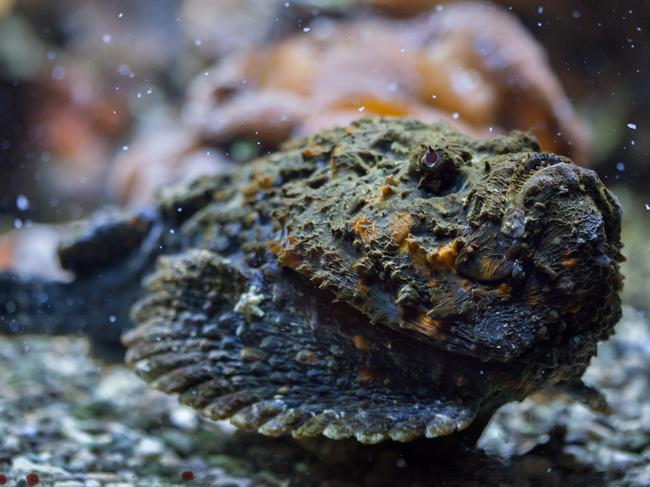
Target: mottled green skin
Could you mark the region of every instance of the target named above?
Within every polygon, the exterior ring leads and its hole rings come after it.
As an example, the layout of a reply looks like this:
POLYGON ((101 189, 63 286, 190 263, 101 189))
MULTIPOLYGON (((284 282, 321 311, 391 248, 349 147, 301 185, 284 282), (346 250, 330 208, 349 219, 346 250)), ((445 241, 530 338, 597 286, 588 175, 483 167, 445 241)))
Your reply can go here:
POLYGON ((229 418, 236 426, 270 435, 354 437, 365 443, 447 435, 485 421, 499 405, 549 385, 577 382, 595 351, 597 341, 608 337, 619 317, 620 206, 593 173, 553 154, 538 154, 536 141, 521 132, 487 141, 472 140, 443 125, 425 125, 412 120, 370 119, 287 145, 284 150, 220 176, 197 180, 188 187, 172 189, 161 198, 160 220, 172 235, 164 248, 186 249, 159 261, 157 272, 146 282, 147 295, 135 305, 132 315, 137 327, 125 335, 128 364, 145 379, 216 419, 229 418))

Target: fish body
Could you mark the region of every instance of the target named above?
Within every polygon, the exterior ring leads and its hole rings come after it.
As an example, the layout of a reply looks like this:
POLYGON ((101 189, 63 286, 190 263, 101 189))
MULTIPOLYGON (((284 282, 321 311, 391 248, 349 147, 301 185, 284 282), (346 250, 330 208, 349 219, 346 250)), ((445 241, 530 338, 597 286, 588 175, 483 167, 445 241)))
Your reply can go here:
POLYGON ((119 233, 92 234, 83 247, 78 241, 62 249, 63 260, 82 279, 97 279, 95 270, 124 268, 124 255, 142 255, 132 273, 136 283, 145 274, 144 285, 121 302, 136 326, 123 334, 127 365, 156 388, 171 393, 212 419, 230 419, 235 426, 273 436, 354 438, 363 443, 445 436, 483 424, 499 406, 545 388, 578 383, 599 341, 608 338, 620 316, 620 206, 593 171, 578 167, 565 157, 541 152, 533 136, 517 132, 487 140, 474 140, 443 124, 428 125, 411 119, 371 118, 286 144, 282 150, 231 171, 164 191, 150 217, 119 237, 120 245, 104 245, 105 255, 91 250, 119 233))

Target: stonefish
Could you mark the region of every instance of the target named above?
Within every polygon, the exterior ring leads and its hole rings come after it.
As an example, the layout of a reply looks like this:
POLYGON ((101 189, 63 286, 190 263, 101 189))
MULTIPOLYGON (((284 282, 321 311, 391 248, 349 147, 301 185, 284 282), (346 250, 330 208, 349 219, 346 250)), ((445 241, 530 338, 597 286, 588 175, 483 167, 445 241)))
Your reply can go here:
POLYGON ((158 205, 126 217, 101 217, 60 250, 61 264, 77 276, 71 283, 24 282, 5 276, 1 282, 3 329, 7 332, 84 330, 104 343, 122 332, 128 366, 159 390, 180 395, 180 400, 214 419, 229 418, 235 426, 273 436, 355 438, 363 443, 445 436, 461 430, 479 431, 499 406, 551 386, 581 387, 580 379, 599 341, 608 337, 620 316, 620 206, 593 171, 578 167, 565 157, 540 152, 533 137, 519 132, 483 141, 473 140, 444 125, 427 125, 413 120, 373 118, 286 144, 281 151, 214 177, 206 177, 162 193, 158 205))

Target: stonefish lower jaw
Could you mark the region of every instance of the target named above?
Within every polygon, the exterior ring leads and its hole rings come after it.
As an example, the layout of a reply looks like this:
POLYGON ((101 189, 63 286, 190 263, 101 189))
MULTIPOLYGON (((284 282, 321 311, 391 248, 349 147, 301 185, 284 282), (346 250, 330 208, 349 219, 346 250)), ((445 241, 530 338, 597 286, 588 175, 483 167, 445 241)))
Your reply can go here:
POLYGON ((182 252, 160 258, 156 272, 146 281, 147 293, 133 308, 132 317, 138 326, 124 335, 129 366, 158 389, 173 394, 212 419, 229 419, 236 427, 272 436, 355 438, 363 443, 445 436, 471 427, 480 429, 499 406, 550 386, 578 383, 599 341, 608 337, 620 316, 620 207, 595 173, 554 154, 539 153, 535 140, 522 132, 483 141, 468 138, 444 125, 426 125, 410 119, 366 119, 286 145, 283 150, 226 174, 198 180, 161 197, 161 216, 182 241, 182 252))

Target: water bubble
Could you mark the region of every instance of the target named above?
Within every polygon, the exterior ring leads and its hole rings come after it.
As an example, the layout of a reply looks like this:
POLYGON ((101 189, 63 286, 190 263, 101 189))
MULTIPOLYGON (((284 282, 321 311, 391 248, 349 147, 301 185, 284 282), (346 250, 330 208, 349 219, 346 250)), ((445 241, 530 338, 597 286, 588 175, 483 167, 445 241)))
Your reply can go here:
POLYGON ((358 111, 361 112, 365 111, 366 106, 365 108, 365 106, 362 106, 358 108, 358 111))
POLYGON ((127 151, 129 150, 129 146, 128 145, 124 145, 123 147, 122 145, 122 151, 127 151))
POLYGON ((457 112, 453 112, 451 115, 452 119, 457 120, 460 118, 460 114, 457 112))
POLYGON ((59 81, 62 80, 65 76, 65 68, 61 65, 57 65, 52 68, 51 74, 51 78, 55 81, 59 81))
POLYGON ((108 320, 109 318, 109 322, 114 323, 118 320, 117 319, 115 315, 109 315, 108 320))
POLYGON ((202 45, 202 40, 198 38, 196 39, 195 39, 194 43, 197 47, 202 45))
POLYGON ((441 5, 436 5, 435 9, 437 13, 438 12, 442 12, 444 9, 445 8, 441 5))
POLYGON ((23 222, 22 220, 17 218, 17 219, 14 220, 14 228, 19 229, 23 227, 23 222))
POLYGON ((625 164, 623 162, 619 162, 616 164, 616 168, 619 172, 623 172, 625 169, 625 164))
POLYGON ((16 198, 16 207, 17 207, 19 211, 26 211, 29 209, 30 205, 28 198, 24 195, 23 194, 19 194, 16 198))
POLYGON ((112 38, 111 34, 105 33, 102 38, 102 42, 105 44, 110 44, 112 40, 112 38))
POLYGON ((572 16, 575 20, 576 19, 580 18, 581 15, 579 11, 575 10, 572 12, 572 16))
POLYGON ((304 29, 303 27, 303 32, 307 33, 308 32, 312 29, 309 27, 305 27, 304 29))
POLYGON ((543 14, 544 10, 544 7, 543 6, 539 6, 537 10, 538 14, 543 14))
POLYGON ((132 72, 131 73, 131 68, 126 64, 120 64, 117 70, 120 75, 125 76, 129 76, 132 72))
POLYGON ((627 127, 633 130, 636 130, 637 128, 637 127, 636 123, 632 123, 632 122, 627 124, 627 127))
POLYGON ((645 203, 645 209, 648 211, 650 211, 650 203, 645 203))
POLYGON ((119 18, 123 18, 124 14, 123 12, 120 12, 117 17, 119 18))

